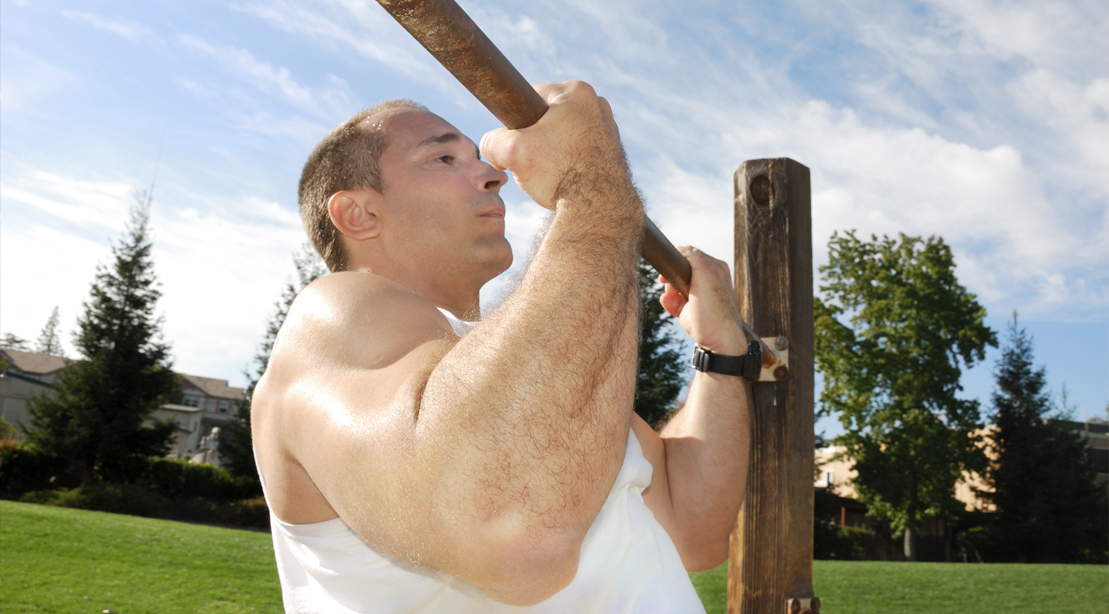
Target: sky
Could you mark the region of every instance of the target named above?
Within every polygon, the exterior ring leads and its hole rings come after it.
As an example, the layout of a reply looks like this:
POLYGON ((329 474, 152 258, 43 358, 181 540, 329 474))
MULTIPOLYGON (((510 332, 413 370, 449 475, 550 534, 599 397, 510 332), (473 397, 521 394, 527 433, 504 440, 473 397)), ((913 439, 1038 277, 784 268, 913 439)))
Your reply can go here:
MULTIPOLYGON (((464 0, 459 3, 531 82, 586 80, 611 102, 648 214, 675 244, 691 244, 730 261, 733 252, 733 173, 745 159, 790 157, 811 168, 815 268, 827 262, 827 242, 834 232, 942 237, 954 251, 958 279, 987 308, 987 323, 1002 337, 1015 311, 1035 341, 1035 363, 1044 366, 1056 401, 1065 387, 1074 417, 1104 416, 1109 394, 1109 4, 1099 0, 937 0, 910 2, 822 0, 665 2, 653 0, 464 0)), ((296 184, 305 158, 325 132, 364 106, 387 98, 415 97, 477 141, 498 122, 375 3, 355 0, 141 2, 0 0, 0 330, 34 341, 56 305, 68 354, 76 355, 70 339, 98 265, 107 263, 136 192, 155 182, 152 216, 155 268, 164 294, 159 305, 178 371, 242 384, 282 286, 293 275, 292 254, 305 242, 296 204, 296 184)), ((521 266, 544 212, 511 183, 502 192, 508 208, 507 233, 521 266)), ((988 409, 997 349, 964 374, 964 393, 988 409)), ((490 300, 506 282, 498 277, 483 296, 490 300)))

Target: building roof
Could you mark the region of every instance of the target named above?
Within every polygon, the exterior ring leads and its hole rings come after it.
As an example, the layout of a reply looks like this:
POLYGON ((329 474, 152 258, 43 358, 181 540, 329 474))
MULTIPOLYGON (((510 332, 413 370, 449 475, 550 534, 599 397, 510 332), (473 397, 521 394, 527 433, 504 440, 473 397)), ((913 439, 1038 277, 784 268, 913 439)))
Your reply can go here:
POLYGON ((54 388, 51 384, 45 382, 39 379, 25 375, 12 371, 8 371, 0 373, 0 378, 11 378, 26 382, 46 388, 54 388))
POLYGON ((1083 422, 1061 419, 1051 419, 1050 421, 1074 431, 1081 431, 1104 434, 1109 432, 1109 424, 1097 422, 1083 422))
POLYGON ((205 395, 218 398, 237 400, 244 400, 244 389, 229 386, 228 381, 223 379, 210 378, 179 373, 180 376, 188 383, 204 392, 205 395))
MULTIPOLYGON (((61 369, 71 362, 66 358, 44 354, 6 349, 2 349, 0 353, 6 357, 12 365, 14 371, 24 375, 37 376, 45 376, 61 369)), ((201 390, 205 395, 217 398, 235 400, 241 400, 245 398, 243 389, 230 386, 227 380, 178 373, 189 384, 201 390)))
POLYGON ((46 375, 64 368, 68 363, 66 358, 38 353, 5 349, 0 351, 20 373, 35 375, 46 375))
POLYGON ((198 413, 203 411, 203 408, 198 407, 194 407, 176 404, 167 404, 160 405, 159 409, 184 413, 198 413))

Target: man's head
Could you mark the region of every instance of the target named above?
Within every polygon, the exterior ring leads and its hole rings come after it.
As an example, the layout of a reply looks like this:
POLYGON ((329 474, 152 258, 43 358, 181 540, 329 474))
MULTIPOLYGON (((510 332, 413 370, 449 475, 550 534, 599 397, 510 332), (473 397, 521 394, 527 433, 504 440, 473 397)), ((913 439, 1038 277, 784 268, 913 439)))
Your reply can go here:
POLYGON ((346 270, 349 264, 340 233, 329 217, 328 202, 332 195, 343 190, 371 189, 381 193, 385 189, 379 165, 379 158, 388 145, 386 134, 374 121, 374 116, 395 109, 416 109, 426 111, 425 107, 414 101, 405 99, 395 99, 382 102, 362 110, 331 131, 317 146, 304 166, 299 185, 299 198, 302 220, 309 238, 332 272, 346 270))
POLYGON ((432 299, 448 295, 471 295, 475 301, 479 287, 512 264, 511 249, 504 237, 504 205, 498 193, 508 176, 481 161, 476 145, 447 122, 411 101, 391 101, 359 113, 328 135, 308 160, 301 183, 301 210, 309 235, 332 271, 362 269, 387 277, 432 299))

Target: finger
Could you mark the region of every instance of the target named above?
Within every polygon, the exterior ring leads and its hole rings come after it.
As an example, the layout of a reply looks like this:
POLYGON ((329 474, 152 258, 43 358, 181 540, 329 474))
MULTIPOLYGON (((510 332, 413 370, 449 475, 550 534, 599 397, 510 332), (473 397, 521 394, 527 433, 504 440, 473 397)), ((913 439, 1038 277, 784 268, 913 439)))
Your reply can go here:
MULTIPOLYGON (((660 296, 659 302, 664 309, 671 315, 679 318, 684 307, 688 302, 685 298, 675 291, 669 291, 660 296)), ((668 290, 674 290, 670 286, 668 290)))
POLYGON ((499 171, 503 171, 511 166, 510 154, 512 145, 515 140, 515 135, 506 128, 498 128, 485 133, 482 138, 479 147, 480 154, 489 164, 499 171))

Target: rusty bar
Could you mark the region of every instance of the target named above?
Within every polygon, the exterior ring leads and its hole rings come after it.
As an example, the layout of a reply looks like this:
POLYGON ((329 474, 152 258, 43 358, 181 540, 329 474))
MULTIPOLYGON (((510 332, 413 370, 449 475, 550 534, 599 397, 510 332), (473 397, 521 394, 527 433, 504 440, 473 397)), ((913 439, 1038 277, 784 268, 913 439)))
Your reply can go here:
POLYGON ((542 98, 454 0, 377 0, 382 7, 423 46, 499 120, 510 129, 525 128, 537 122, 548 109, 542 98))
MULTIPOLYGON (((385 9, 499 120, 510 129, 526 128, 539 120, 547 109, 547 104, 454 0, 377 0, 385 9)), ((689 263, 653 223, 645 218, 641 252, 644 258, 684 296, 688 297, 691 269, 689 263)), ((747 332, 748 338, 759 339, 753 332, 747 332)))

